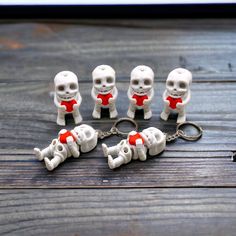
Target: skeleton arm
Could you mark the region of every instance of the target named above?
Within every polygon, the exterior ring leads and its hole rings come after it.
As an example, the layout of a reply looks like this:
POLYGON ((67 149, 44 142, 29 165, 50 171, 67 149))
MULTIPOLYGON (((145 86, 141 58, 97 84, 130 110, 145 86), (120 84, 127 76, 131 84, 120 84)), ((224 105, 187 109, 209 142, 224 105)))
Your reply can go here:
POLYGON ((78 93, 76 97, 76 99, 78 106, 80 106, 82 102, 82 98, 79 92, 78 93))
POLYGON ((67 144, 70 151, 72 155, 72 156, 76 158, 80 156, 79 148, 78 147, 76 143, 73 139, 72 136, 70 136, 66 138, 67 144))
POLYGON ((183 100, 182 105, 186 105, 190 100, 191 96, 191 92, 189 91, 188 91, 186 96, 183 100))
POLYGON ((59 101, 58 103, 58 100, 56 94, 54 94, 54 104, 55 104, 57 108, 62 109, 62 107, 65 111, 66 109, 65 105, 61 105, 59 101))
POLYGON ((113 92, 113 99, 116 100, 118 95, 118 91, 116 87, 114 87, 113 92))

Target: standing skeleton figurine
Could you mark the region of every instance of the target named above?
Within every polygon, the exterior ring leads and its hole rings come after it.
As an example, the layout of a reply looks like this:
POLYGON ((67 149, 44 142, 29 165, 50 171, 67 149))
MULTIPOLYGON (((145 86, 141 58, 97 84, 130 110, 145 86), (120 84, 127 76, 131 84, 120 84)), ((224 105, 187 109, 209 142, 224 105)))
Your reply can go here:
POLYGON ((115 84, 115 72, 113 68, 108 65, 100 65, 95 68, 92 73, 93 83, 93 87, 91 93, 91 95, 95 103, 94 109, 92 114, 93 118, 98 119, 102 118, 101 117, 101 109, 104 108, 108 108, 109 110, 110 118, 116 118, 118 114, 117 112, 115 103, 117 98, 118 92, 118 91, 115 84))
POLYGON ((63 126, 65 126, 65 115, 69 113, 73 115, 74 120, 76 125, 82 121, 82 118, 79 111, 80 103, 81 105, 82 99, 79 90, 78 79, 76 75, 72 72, 70 71, 62 71, 57 74, 54 79, 55 90, 54 101, 55 104, 58 109, 57 124, 63 126))
POLYGON ((166 81, 166 89, 163 94, 164 108, 163 112, 161 113, 161 117, 163 120, 167 120, 169 116, 171 111, 176 111, 178 114, 177 123, 182 123, 186 121, 186 117, 185 108, 186 104, 190 101, 191 96, 190 87, 192 80, 192 76, 191 72, 185 69, 181 68, 177 68, 170 72, 166 81))
POLYGON ((127 164, 132 160, 136 160, 138 159, 144 162, 147 158, 147 150, 149 155, 153 156, 157 155, 162 152, 165 148, 166 144, 166 137, 164 133, 158 129, 153 127, 145 129, 139 133, 135 131, 131 131, 128 135, 128 137, 126 140, 122 140, 119 144, 111 147, 107 147, 107 145, 103 143, 102 146, 105 157, 108 157, 108 164, 110 169, 115 169, 123 164, 127 164))
POLYGON ((80 157, 80 151, 84 153, 90 151, 95 148, 97 144, 98 136, 96 131, 91 127, 87 125, 83 124, 74 128, 74 129, 70 131, 63 129, 59 132, 57 139, 53 139, 49 146, 42 150, 38 149, 39 148, 34 148, 35 156, 36 154, 37 159, 41 161, 44 160, 47 169, 50 171, 56 168, 60 163, 64 162, 67 158, 72 156, 76 158, 80 157))
POLYGON ((144 111, 144 119, 150 119, 152 116, 152 112, 150 107, 154 94, 153 84, 154 80, 154 74, 153 70, 149 67, 144 65, 141 65, 134 68, 131 73, 131 77, 130 84, 127 95, 130 101, 129 110, 128 108, 127 116, 133 119, 134 119, 136 109, 140 110, 141 109, 145 110, 144 111))

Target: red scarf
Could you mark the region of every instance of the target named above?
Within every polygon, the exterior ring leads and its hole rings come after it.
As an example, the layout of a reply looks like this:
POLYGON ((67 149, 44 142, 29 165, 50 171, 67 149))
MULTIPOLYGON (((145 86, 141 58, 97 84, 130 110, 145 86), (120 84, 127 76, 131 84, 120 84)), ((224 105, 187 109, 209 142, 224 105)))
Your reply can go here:
POLYGON ((73 110, 73 105, 78 103, 76 101, 74 98, 73 100, 67 101, 61 101, 61 105, 65 105, 66 107, 66 111, 68 112, 72 112, 73 110))
POLYGON ((136 133, 135 135, 131 135, 129 136, 129 140, 128 140, 130 145, 136 145, 136 141, 137 139, 141 139, 142 141, 142 143, 144 143, 144 139, 143 138, 140 134, 141 133, 136 133))
POLYGON ((145 99, 148 99, 148 96, 146 95, 142 95, 142 96, 135 94, 131 97, 135 99, 136 99, 136 105, 139 106, 143 106, 144 105, 143 102, 145 99))
POLYGON ((177 109, 176 108, 177 103, 182 103, 182 99, 180 98, 174 98, 170 96, 169 96, 165 99, 168 100, 170 102, 169 107, 173 109, 177 109))
POLYGON ((59 141, 62 143, 67 143, 66 139, 68 138, 66 137, 72 137, 74 141, 76 140, 74 136, 70 131, 66 131, 65 133, 59 135, 59 141))
POLYGON ((107 93, 109 94, 99 94, 98 93, 97 98, 100 98, 102 101, 102 105, 103 105, 105 106, 109 104, 109 99, 113 97, 111 93, 107 93))

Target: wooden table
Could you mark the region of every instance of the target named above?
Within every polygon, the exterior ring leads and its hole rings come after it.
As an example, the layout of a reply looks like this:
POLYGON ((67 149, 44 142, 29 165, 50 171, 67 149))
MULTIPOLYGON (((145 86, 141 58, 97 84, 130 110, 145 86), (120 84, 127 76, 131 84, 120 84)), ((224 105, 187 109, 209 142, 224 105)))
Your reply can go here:
MULTIPOLYGON (((203 20, 94 20, 39 22, 1 22, 0 27, 0 129, 0 235, 94 235, 98 236, 153 235, 177 235, 181 236, 198 235, 235 235, 236 227, 236 164, 230 161, 230 157, 236 145, 236 20, 203 20), (44 148, 56 136, 60 128, 55 124, 56 112, 52 96, 54 75, 61 70, 72 70, 79 76, 80 88, 83 99, 81 110, 85 123, 107 131, 114 121, 105 118, 97 121, 92 119, 91 72, 98 64, 108 64, 114 67, 117 73, 117 84, 119 91, 118 104, 119 117, 126 116, 128 101, 126 93, 132 68, 140 64, 150 65, 156 73, 155 84, 155 98, 152 106, 153 118, 149 121, 143 121, 139 115, 137 121, 141 129, 151 126, 157 127, 166 132, 175 132, 175 116, 167 122, 161 121, 159 117, 163 106, 161 98, 168 72, 179 66, 189 69, 193 72, 192 98, 187 110, 187 119, 203 126, 204 136, 197 142, 177 141, 168 145, 165 152, 161 155, 144 162, 135 161, 114 171, 108 168, 107 161, 102 155, 101 141, 95 150, 82 156, 78 159, 69 159, 52 172, 46 170, 43 163, 36 160, 33 154, 33 147, 44 148)), ((115 136, 104 141, 110 146, 121 139, 115 136)), ((73 127, 73 123, 70 119, 68 129, 73 127)))

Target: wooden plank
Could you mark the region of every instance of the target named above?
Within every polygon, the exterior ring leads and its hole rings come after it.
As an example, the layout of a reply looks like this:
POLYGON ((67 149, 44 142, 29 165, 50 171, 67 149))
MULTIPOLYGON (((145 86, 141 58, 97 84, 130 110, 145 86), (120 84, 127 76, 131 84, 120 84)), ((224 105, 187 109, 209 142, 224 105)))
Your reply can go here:
POLYGON ((229 153, 221 152, 209 153, 205 154, 204 152, 196 153, 190 152, 186 154, 182 152, 179 153, 167 152, 159 157, 151 158, 144 163, 139 161, 134 161, 127 165, 112 171, 108 168, 107 161, 104 157, 101 157, 101 148, 99 148, 96 154, 85 154, 78 159, 71 158, 67 160, 54 171, 50 172, 45 169, 44 164, 34 159, 32 154, 27 155, 15 153, 1 155, 0 168, 0 188, 93 188, 125 188, 148 187, 191 187, 195 186, 200 187, 208 186, 210 187, 223 186, 236 187, 236 180, 235 163, 231 162, 229 153), (178 156, 183 155, 183 157, 178 156))
POLYGON ((199 81, 220 81, 224 80, 235 81, 235 66, 236 62, 235 55, 236 48, 234 43, 236 39, 235 20, 198 20, 190 21, 186 19, 181 21, 173 20, 165 21, 167 20, 135 21, 128 21, 112 22, 108 23, 91 21, 82 21, 76 24, 66 23, 15 23, 10 24, 4 23, 0 24, 1 33, 0 42, 1 80, 7 81, 17 78, 17 80, 30 81, 47 80, 52 78, 58 71, 66 69, 74 71, 84 80, 88 79, 94 67, 100 64, 110 64, 116 69, 119 77, 128 77, 132 68, 139 64, 148 64, 153 68, 161 80, 165 79, 170 70, 179 66, 185 67, 191 70, 194 74, 195 79, 199 81))
POLYGON ((172 235, 181 236, 196 235, 201 236, 206 235, 223 236, 221 235, 234 236, 236 228, 235 222, 236 218, 236 189, 210 189, 206 188, 202 189, 161 189, 103 190, 0 190, 0 220, 1 224, 0 231, 1 235, 21 236, 22 235, 56 235, 60 236, 67 235, 81 235, 88 236, 92 235, 103 236, 120 236, 129 235, 133 236, 150 235, 160 235, 167 236, 172 235))

